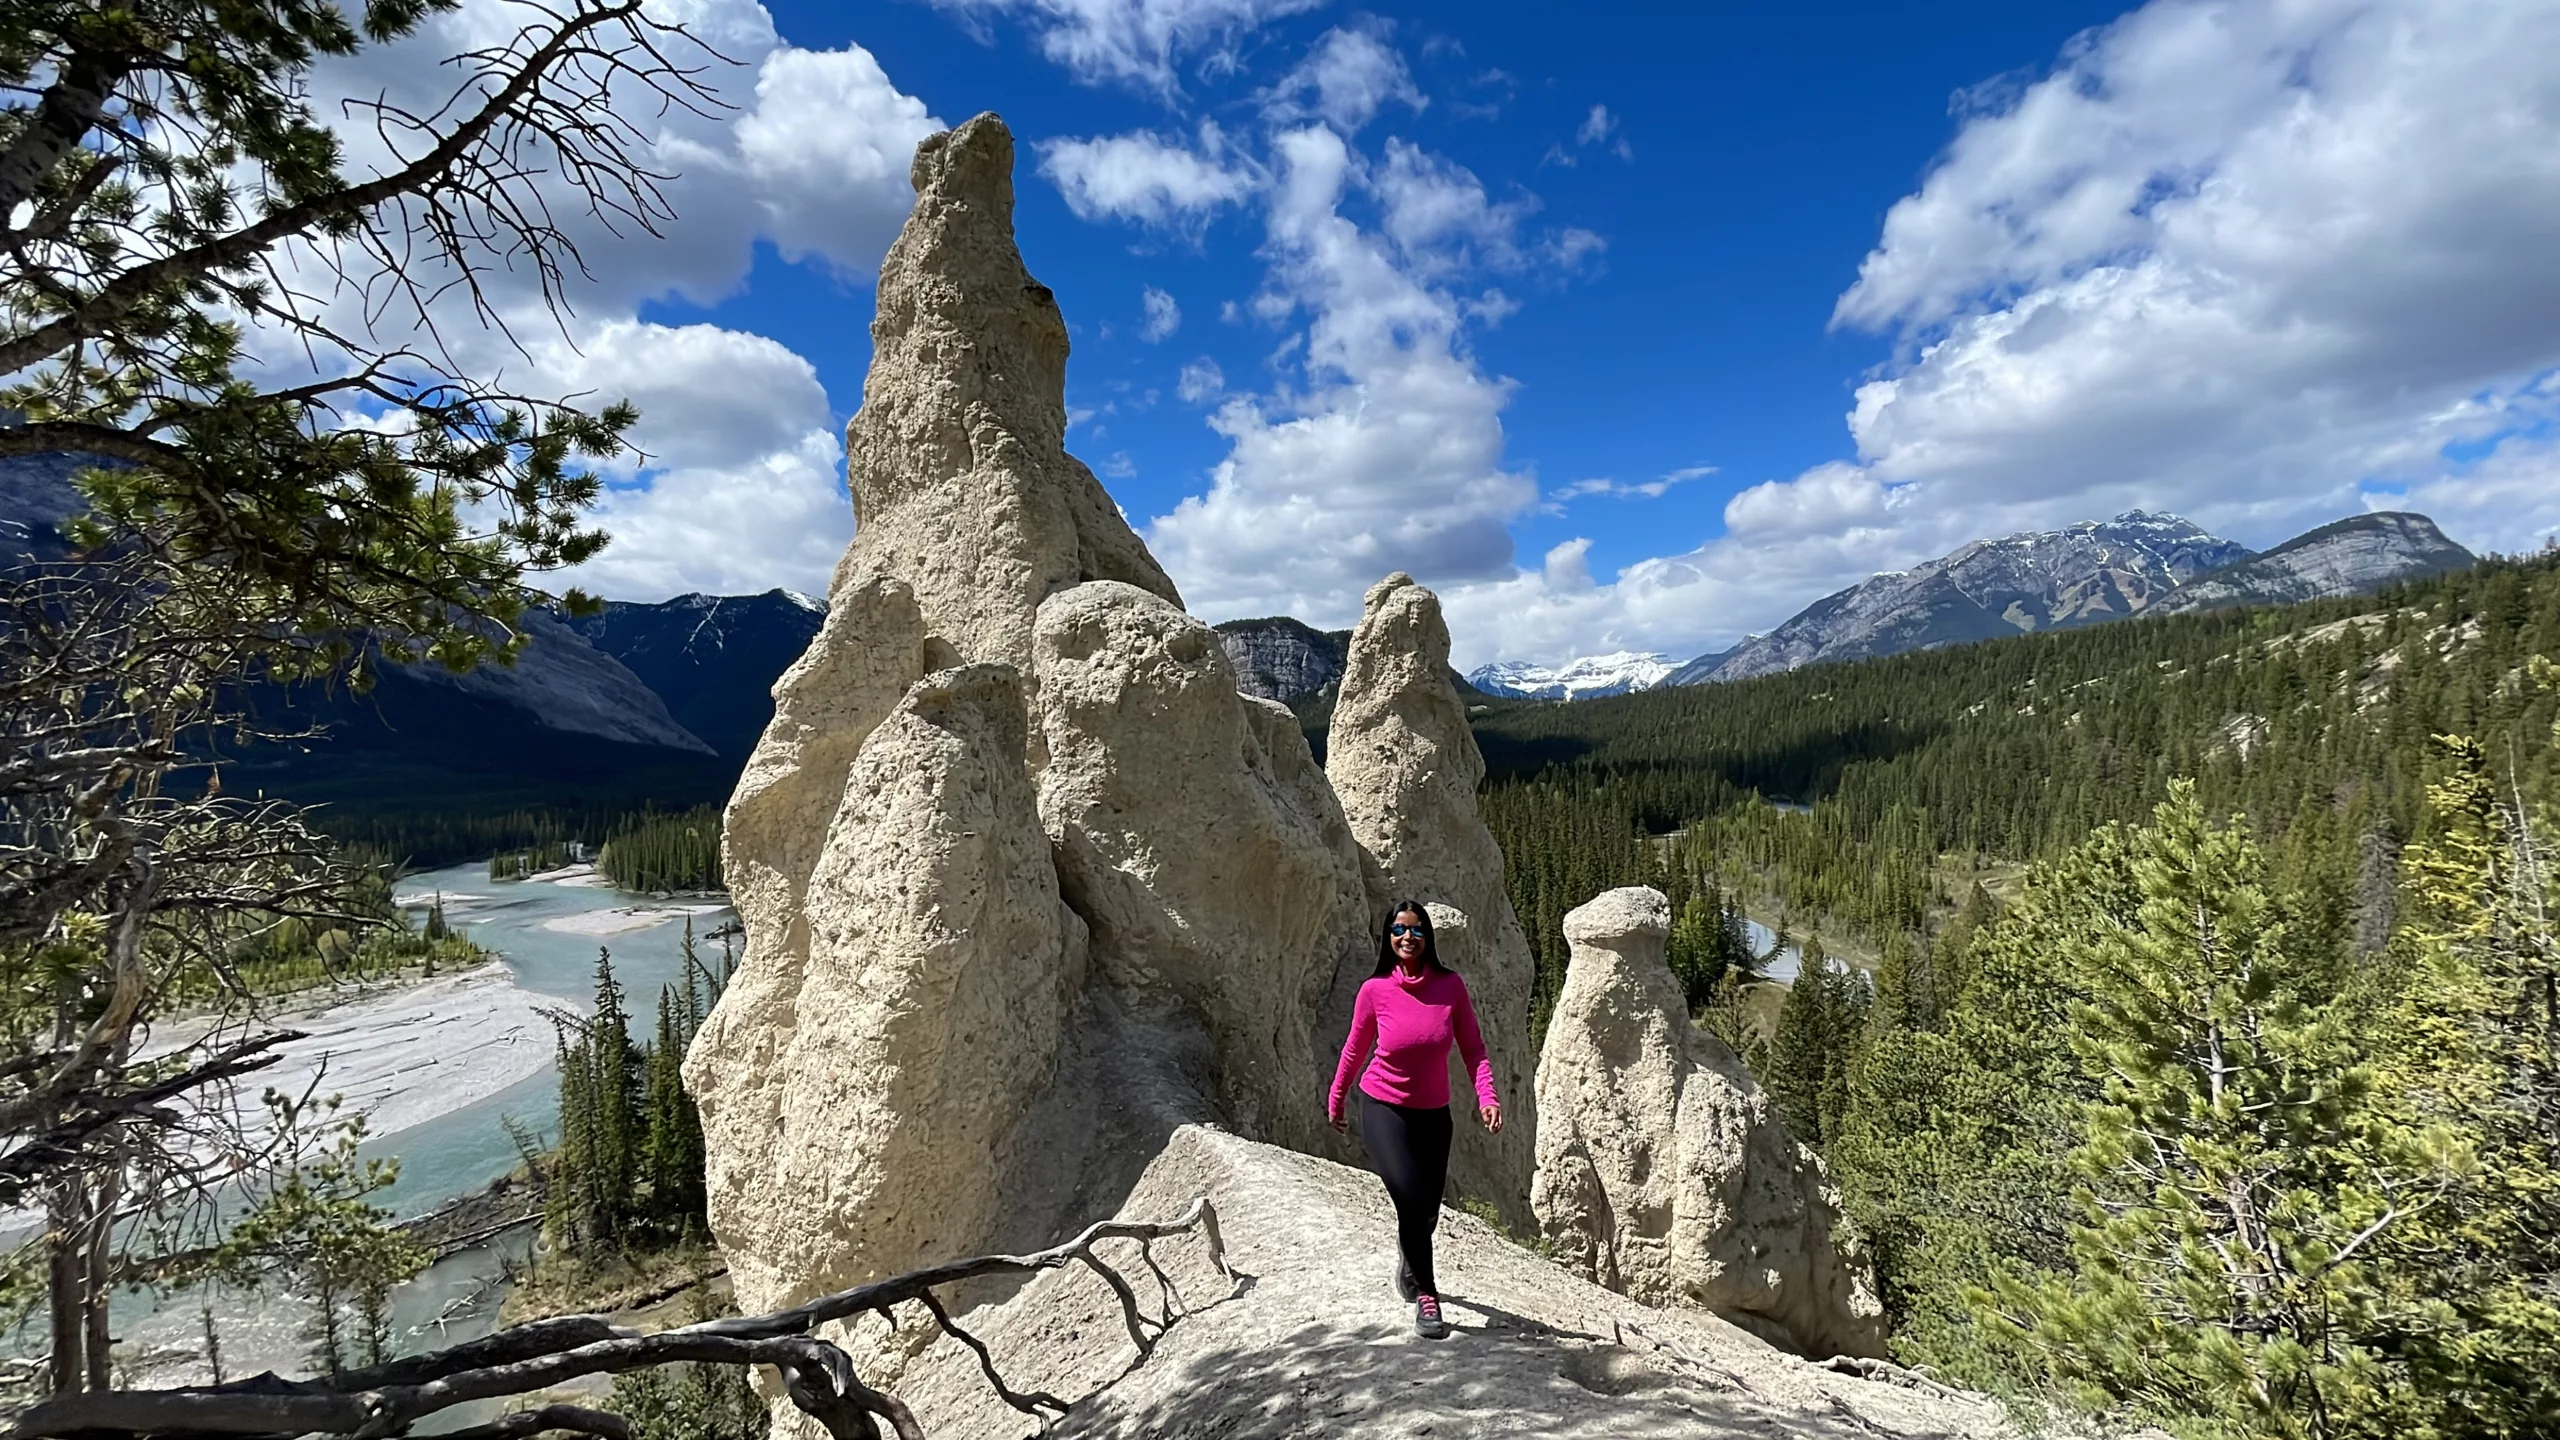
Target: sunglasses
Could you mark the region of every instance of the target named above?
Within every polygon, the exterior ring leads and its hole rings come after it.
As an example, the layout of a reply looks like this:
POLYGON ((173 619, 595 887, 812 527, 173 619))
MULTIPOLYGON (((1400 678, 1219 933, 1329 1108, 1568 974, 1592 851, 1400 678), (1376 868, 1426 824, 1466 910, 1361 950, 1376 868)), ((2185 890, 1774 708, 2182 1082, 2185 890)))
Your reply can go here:
POLYGON ((1426 926, 1395 923, 1389 926, 1389 936, 1399 938, 1410 936, 1427 936, 1428 930, 1426 926))

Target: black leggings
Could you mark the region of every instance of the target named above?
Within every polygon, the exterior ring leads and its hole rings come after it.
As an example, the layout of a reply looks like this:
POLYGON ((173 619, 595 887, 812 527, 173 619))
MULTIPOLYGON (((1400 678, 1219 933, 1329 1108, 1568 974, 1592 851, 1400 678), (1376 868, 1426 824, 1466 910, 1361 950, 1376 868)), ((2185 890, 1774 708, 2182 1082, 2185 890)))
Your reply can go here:
POLYGON ((1425 1109, 1388 1104, 1362 1091, 1362 1139, 1392 1199, 1398 1218, 1398 1236, 1404 1260, 1421 1294, 1438 1295, 1433 1265, 1432 1243, 1446 1178, 1453 1133, 1452 1113, 1447 1106, 1425 1109))

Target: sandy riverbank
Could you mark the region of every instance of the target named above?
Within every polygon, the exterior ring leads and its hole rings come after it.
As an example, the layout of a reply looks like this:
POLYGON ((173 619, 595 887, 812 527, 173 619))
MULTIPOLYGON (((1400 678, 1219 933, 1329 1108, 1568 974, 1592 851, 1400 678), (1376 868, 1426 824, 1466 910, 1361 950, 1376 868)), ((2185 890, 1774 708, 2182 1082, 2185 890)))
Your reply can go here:
POLYGON ((542 928, 551 932, 594 937, 602 937, 651 928, 678 918, 717 915, 727 911, 729 907, 719 903, 652 903, 565 916, 543 921, 542 928))
MULTIPOLYGON (((389 1136, 497 1093, 539 1071, 553 1056, 556 1038, 542 1008, 583 1009, 523 989, 502 963, 493 961, 472 969, 360 995, 315 998, 271 1012, 264 1027, 301 1031, 304 1037, 280 1047, 281 1063, 242 1080, 227 1101, 244 1120, 262 1128, 264 1089, 343 1096, 341 1114, 363 1113, 374 1137, 389 1136)), ((174 1022, 154 1037, 153 1050, 164 1053, 193 1043, 208 1031, 208 1021, 174 1022)))

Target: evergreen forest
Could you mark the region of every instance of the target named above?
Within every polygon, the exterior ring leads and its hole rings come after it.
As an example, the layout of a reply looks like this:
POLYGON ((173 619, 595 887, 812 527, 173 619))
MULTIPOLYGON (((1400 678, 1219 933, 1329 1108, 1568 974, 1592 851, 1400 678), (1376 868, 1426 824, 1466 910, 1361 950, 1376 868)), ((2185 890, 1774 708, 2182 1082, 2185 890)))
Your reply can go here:
POLYGON ((2560 559, 2546 551, 2358 598, 2119 623, 1608 700, 1500 707, 1480 719, 1488 816, 1505 848, 1513 902, 1537 949, 1539 1028, 1563 974, 1562 914, 1605 887, 1651 883, 1674 897, 1674 967, 1732 957, 1693 1002, 1702 1021, 1742 1047, 1797 1136, 1821 1152, 1844 1199, 1843 1239, 1874 1259, 1898 1359, 2037 1411, 2164 1428, 2182 1437, 2539 1435, 2560 1432, 2560 932, 2550 857, 2560 826, 2560 559), (1749 946, 1699 936, 1718 906, 1816 940, 1769 1026, 1747 1034, 1720 1007, 1749 946))

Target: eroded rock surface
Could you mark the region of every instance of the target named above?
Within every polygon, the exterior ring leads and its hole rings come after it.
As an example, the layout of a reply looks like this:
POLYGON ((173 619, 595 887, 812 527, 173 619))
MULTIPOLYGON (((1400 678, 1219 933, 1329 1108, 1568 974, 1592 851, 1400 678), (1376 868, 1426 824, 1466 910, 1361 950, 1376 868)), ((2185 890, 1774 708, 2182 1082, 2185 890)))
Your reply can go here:
POLYGON ((1016 1125, 1053 1072, 1068 1011, 1084 978, 1085 926, 1061 902, 1023 759, 1025 718, 1020 679, 1006 666, 971 666, 922 677, 869 733, 850 768, 800 900, 807 943, 795 984, 774 952, 756 953, 718 1004, 685 1065, 707 1133, 709 1209, 743 1308, 766 1311, 928 1261, 985 1249, 1007 1205, 1016 1125))
POLYGON ((1692 1305, 1765 1322, 1810 1356, 1884 1354, 1881 1308, 1863 1266, 1834 1245, 1837 1204, 1812 1153, 1789 1134, 1766 1095, 1722 1040, 1694 1025, 1665 959, 1670 907, 1660 891, 1633 886, 1608 892, 1567 914, 1563 927, 1572 950, 1566 981, 1550 1020, 1537 1075, 1542 1110, 1533 1201, 1541 1230, 1571 1266, 1599 1283, 1650 1305, 1692 1305))
POLYGON ((1216 1047, 1216 1092, 1240 1133, 1308 1148, 1325 1145, 1319 1098, 1333 1055, 1316 1028, 1338 971, 1355 956, 1364 907, 1357 853, 1330 791, 1319 782, 1305 739, 1286 708, 1242 697, 1217 633, 1173 604, 1134 586, 1103 580, 1057 594, 1040 607, 1033 651, 1046 760, 1039 788, 1040 811, 1054 843, 1063 892, 1090 924, 1099 970, 1125 996, 1163 998, 1205 1017, 1216 1047))
MULTIPOLYGON (((1010 232, 1012 141, 985 115, 919 148, 916 211, 883 268, 874 365, 848 439, 848 476, 861 517, 820 635, 775 689, 777 707, 728 811, 724 853, 748 937, 747 957, 686 1061, 705 1124, 711 1219, 746 1309, 771 1309, 945 1257, 1042 1247, 1113 1209, 1158 1214, 1208 1186, 1237 1206, 1228 1234, 1264 1281, 1214 1323, 1177 1331, 1226 1350, 1169 1350, 1063 1424, 1094 1434, 1387 1433, 1346 1408, 1363 1397, 1398 1426, 1476 1416, 1447 1397, 1388 1396, 1361 1355, 1405 1323, 1382 1276, 1393 1229, 1375 1179, 1295 1152, 1343 1153, 1321 1116, 1324 1088, 1388 901, 1421 898, 1475 996, 1509 1113, 1498 1141, 1462 1119, 1452 1185, 1527 1225, 1537 1108, 1526 1036, 1531 961, 1474 795, 1484 769, 1446 662, 1450 643, 1434 597, 1401 575, 1374 589, 1347 656, 1328 767, 1320 770, 1287 708, 1244 695, 1220 636, 1191 616, 1089 472, 1063 451, 1065 330, 1053 298, 1024 272, 1010 232), (1257 1429, 1313 1367, 1349 1377, 1294 1429, 1257 1429)), ((1478 1331, 1505 1379, 1497 1434, 1669 1434, 1718 1405, 1742 1424, 1795 1413, 1887 1415, 1891 1392, 1799 1367, 1698 1311, 1645 1322, 1749 1351, 1786 1403, 1712 1398, 1728 1363, 1624 1356, 1592 1326, 1652 1312, 1571 1277, 1453 1216, 1458 1276, 1484 1243, 1478 1331)), ((947 1297, 1037 1374, 1120 1368, 1120 1327, 1092 1316, 1093 1282, 1045 1277, 1023 1290, 967 1286, 947 1297)), ((939 1406, 935 1434, 1010 1433, 970 1358, 908 1326, 846 1337, 869 1376, 939 1406)), ((809 1433, 787 1404, 777 1436, 809 1433)))
POLYGON ((836 572, 835 592, 875 575, 893 575, 914 589, 928 631, 950 645, 958 659, 1028 666, 1033 613, 1048 595, 1091 579, 1120 579, 1179 604, 1178 593, 1087 467, 1066 452, 1063 389, 1069 335, 1053 294, 1026 271, 1013 233, 1013 140, 991 113, 923 141, 911 168, 917 205, 883 263, 862 405, 846 430, 847 476, 858 519, 857 535, 836 572))
MULTIPOLYGON (((1204 1194, 1217 1206, 1232 1262, 1251 1282, 1233 1296, 1188 1236, 1155 1244, 1191 1314, 1175 1324, 1148 1360, 1122 1376, 1133 1351, 1109 1291, 1076 1268, 1045 1276, 970 1321, 1016 1388, 1035 1385, 1076 1403, 1046 1433, 1076 1440, 1365 1440, 1427 1436, 1508 1440, 1727 1440, 1782 1436, 1805 1440, 1949 1439, 2011 1435, 1988 1399, 1854 1378, 1805 1362, 1700 1309, 1651 1307, 1576 1277, 1456 1210, 1443 1213, 1436 1253, 1453 1334, 1443 1342, 1421 1341, 1389 1283, 1395 1224, 1383 1190, 1367 1172, 1198 1127, 1171 1134, 1118 1213, 1128 1220, 1168 1220, 1204 1194)), ((1041 1427, 1001 1404, 963 1346, 944 1339, 910 1364, 898 1388, 929 1435, 1026 1440, 1041 1427)), ((1150 1316, 1156 1295, 1140 1276, 1150 1316)))
MULTIPOLYGON (((1532 1092, 1528 1019, 1534 960, 1507 897, 1501 852, 1477 808, 1477 790, 1485 767, 1448 669, 1449 634, 1436 596, 1399 572, 1370 589, 1352 639, 1328 741, 1327 773, 1362 853, 1372 927, 1399 898, 1415 898, 1464 913, 1470 954, 1454 959, 1471 992, 1506 1109, 1506 1129, 1495 1137, 1462 1118, 1451 1163, 1451 1183, 1460 1193, 1493 1201, 1513 1224, 1528 1224, 1528 1190, 1540 1098, 1532 1092)), ((1473 1093, 1453 1052, 1454 1096, 1473 1093)))

